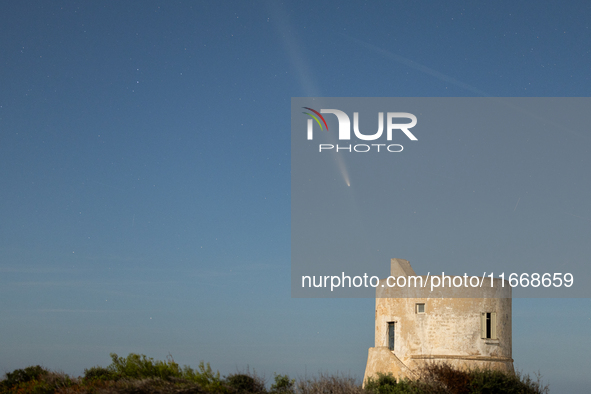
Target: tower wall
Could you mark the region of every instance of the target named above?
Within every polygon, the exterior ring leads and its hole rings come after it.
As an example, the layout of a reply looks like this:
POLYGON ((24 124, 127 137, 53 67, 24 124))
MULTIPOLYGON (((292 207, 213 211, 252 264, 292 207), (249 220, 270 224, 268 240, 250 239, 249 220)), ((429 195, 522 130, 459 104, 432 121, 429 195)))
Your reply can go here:
POLYGON ((380 281, 376 293, 375 336, 375 348, 370 349, 365 377, 374 376, 377 372, 392 373, 397 377, 412 377, 413 372, 425 362, 446 362, 459 368, 482 367, 513 372, 512 345, 512 310, 511 287, 497 279, 492 282, 490 278, 483 278, 482 287, 463 286, 431 289, 429 285, 431 277, 416 275, 406 260, 402 260, 401 268, 397 266, 400 259, 392 259, 392 270, 393 276, 405 275, 409 280, 413 275, 416 281, 426 283, 425 287, 390 287, 385 279, 380 281), (392 338, 388 323, 394 323, 393 350, 388 349, 392 338))

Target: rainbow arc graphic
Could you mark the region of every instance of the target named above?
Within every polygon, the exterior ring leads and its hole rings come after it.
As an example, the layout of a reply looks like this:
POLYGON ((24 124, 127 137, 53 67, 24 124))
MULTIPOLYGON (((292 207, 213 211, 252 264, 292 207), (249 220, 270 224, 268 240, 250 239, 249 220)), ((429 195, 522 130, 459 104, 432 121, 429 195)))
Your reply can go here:
POLYGON ((321 130, 323 130, 323 126, 319 119, 321 119, 325 126, 327 131, 328 131, 328 127, 326 122, 323 116, 317 111, 311 108, 307 107, 301 107, 303 108, 313 112, 314 114, 307 112, 301 112, 310 116, 318 123, 321 128, 321 130))

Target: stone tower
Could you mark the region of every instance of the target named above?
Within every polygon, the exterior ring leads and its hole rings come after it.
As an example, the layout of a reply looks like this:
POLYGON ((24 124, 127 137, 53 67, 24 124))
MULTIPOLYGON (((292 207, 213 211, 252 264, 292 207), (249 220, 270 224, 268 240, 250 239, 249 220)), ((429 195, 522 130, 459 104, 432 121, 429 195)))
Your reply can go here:
POLYGON ((471 277, 476 287, 471 286, 466 276, 417 276, 407 259, 391 259, 391 279, 381 279, 376 289, 375 336, 375 346, 369 349, 364 381, 378 372, 386 373, 391 372, 397 379, 416 376, 414 371, 424 362, 446 362, 459 368, 481 367, 513 372, 512 345, 511 288, 507 281, 503 282, 499 279, 471 277), (394 283, 392 277, 401 277, 399 283, 425 283, 425 286, 390 286, 394 283), (431 289, 430 284, 433 279, 436 283, 442 279, 445 285, 431 289))

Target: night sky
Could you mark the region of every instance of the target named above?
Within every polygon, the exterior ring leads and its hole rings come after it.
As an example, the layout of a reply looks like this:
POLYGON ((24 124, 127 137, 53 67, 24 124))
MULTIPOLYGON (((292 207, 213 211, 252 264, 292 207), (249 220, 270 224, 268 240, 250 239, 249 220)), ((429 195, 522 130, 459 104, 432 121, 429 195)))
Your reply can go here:
MULTIPOLYGON (((77 376, 93 365, 108 365, 112 351, 123 357, 132 351, 162 360, 170 353, 176 362, 196 367, 202 359, 224 375, 249 367, 271 378, 274 372, 300 376, 339 371, 362 378, 368 350, 374 343, 374 299, 291 299, 290 274, 290 105, 292 97, 587 97, 591 86, 591 9, 588 2, 350 2, 263 2, 129 1, 123 2, 3 1, 0 12, 0 373, 38 364, 77 376)), ((584 392, 589 388, 588 361, 591 318, 590 299, 513 299, 513 353, 516 369, 529 373, 540 371, 553 392, 584 392)), ((566 210, 576 217, 578 237, 588 240, 591 214, 589 178, 574 179, 580 193, 566 210)), ((584 152, 590 153, 591 142, 589 135, 570 136, 584 152)))

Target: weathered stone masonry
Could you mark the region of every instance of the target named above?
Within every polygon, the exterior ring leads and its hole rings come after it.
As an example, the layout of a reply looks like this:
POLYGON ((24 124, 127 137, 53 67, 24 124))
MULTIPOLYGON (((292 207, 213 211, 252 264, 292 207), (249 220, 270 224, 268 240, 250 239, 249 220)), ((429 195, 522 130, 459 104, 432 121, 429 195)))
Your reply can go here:
MULTIPOLYGON (((500 279, 494 279, 491 287, 491 278, 486 278, 480 287, 442 287, 431 290, 430 286, 420 287, 389 287, 386 283, 386 279, 381 280, 376 290, 375 335, 375 346, 369 349, 364 381, 378 372, 391 373, 397 378, 417 376, 415 372, 420 365, 426 362, 446 362, 460 368, 481 367, 513 372, 511 320, 511 288, 507 281, 503 284, 500 279)), ((417 276, 407 260, 399 259, 391 259, 391 276, 417 276)), ((420 276, 425 282, 428 276, 420 276)))

